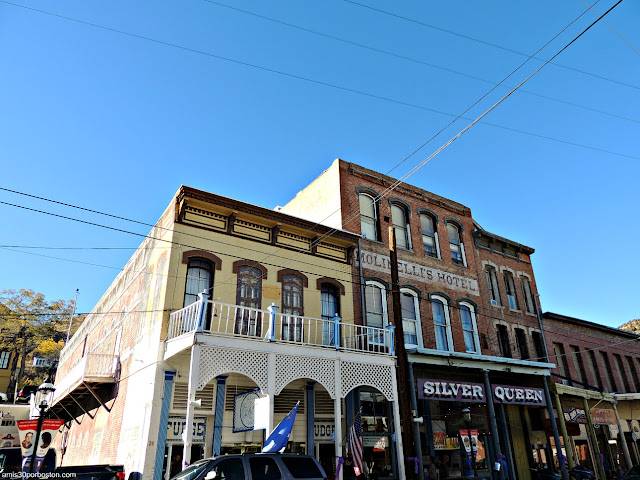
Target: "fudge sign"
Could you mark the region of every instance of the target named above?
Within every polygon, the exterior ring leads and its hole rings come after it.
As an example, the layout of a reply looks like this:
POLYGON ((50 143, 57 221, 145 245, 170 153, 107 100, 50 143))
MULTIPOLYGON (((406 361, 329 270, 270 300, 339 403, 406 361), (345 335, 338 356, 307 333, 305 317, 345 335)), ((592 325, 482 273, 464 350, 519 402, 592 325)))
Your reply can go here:
MULTIPOLYGON (((428 284, 435 284, 440 285, 469 294, 479 296, 478 284, 477 280, 450 273, 446 271, 414 263, 398 260, 398 268, 400 277, 421 281, 428 284)), ((390 273, 390 257, 363 250, 360 257, 363 268, 385 273, 390 273)))
POLYGON ((485 398, 484 385, 470 382, 457 382, 442 380, 422 379, 418 379, 418 398, 422 399, 465 402, 485 403, 485 398))

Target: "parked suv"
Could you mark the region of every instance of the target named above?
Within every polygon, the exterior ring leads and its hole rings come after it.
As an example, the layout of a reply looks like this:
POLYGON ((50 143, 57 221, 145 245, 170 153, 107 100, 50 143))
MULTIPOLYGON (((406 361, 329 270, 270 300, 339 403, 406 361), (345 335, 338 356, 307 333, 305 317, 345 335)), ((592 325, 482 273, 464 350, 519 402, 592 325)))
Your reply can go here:
POLYGON ((315 480, 326 480, 327 476, 322 468, 315 458, 311 456, 290 454, 246 454, 242 455, 230 455, 200 460, 172 478, 172 480, 292 480, 298 479, 315 480))

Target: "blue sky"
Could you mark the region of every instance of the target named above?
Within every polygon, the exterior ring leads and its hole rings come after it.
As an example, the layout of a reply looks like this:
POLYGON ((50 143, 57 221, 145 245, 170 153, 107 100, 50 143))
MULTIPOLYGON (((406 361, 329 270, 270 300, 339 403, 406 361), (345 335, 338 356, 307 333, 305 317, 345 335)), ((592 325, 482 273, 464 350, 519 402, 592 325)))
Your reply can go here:
MULTIPOLYGON (((3 166, 0 186, 153 224, 181 183, 270 208, 284 204, 338 157, 386 173, 498 83, 587 9, 581 0, 525 2, 385 2, 376 0, 240 1, 58 1, 0 1, 0 56, 2 63, 0 154, 3 166)), ((614 31, 601 21, 542 70, 468 132, 410 178, 408 182, 467 205, 483 228, 535 248, 534 267, 544 309, 613 326, 640 316, 637 302, 640 234, 637 212, 640 147, 637 140, 640 129, 640 3, 626 0, 604 18, 614 31)), ((0 288, 31 288, 53 298, 71 298, 79 288, 78 311, 89 312, 139 243, 139 238, 0 204, 3 222, 0 232, 0 288), (77 247, 123 247, 117 250, 82 250, 77 247), (7 249, 7 245, 48 248, 7 249)), ((79 218, 145 234, 148 228, 0 191, 0 201, 79 218)), ((548 60, 615 2, 601 0, 540 52, 536 58, 548 60)), ((391 173, 395 178, 405 174, 470 122, 462 118, 391 173)), ((474 119, 510 90, 500 86, 464 116, 474 119)), ((533 59, 503 83, 515 87, 544 62, 533 59)))

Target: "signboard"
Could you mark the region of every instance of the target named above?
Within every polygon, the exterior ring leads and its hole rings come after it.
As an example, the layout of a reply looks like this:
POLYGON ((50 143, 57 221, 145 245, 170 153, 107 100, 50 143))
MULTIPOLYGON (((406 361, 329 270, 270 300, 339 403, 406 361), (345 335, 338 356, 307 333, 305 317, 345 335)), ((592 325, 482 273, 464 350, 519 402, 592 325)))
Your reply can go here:
MULTIPOLYGON (((270 401, 272 397, 266 396, 254 400, 254 425, 253 430, 259 430, 263 429, 266 431, 268 427, 271 405, 270 401)), ((267 436, 269 433, 267 431, 267 436)))
POLYGON ((261 397, 260 390, 256 388, 256 389, 238 394, 234 395, 233 428, 234 433, 249 431, 254 430, 255 408, 255 401, 261 397))
POLYGON ((36 455, 34 472, 38 472, 46 454, 51 447, 51 445, 59 429, 63 425, 64 421, 60 419, 44 419, 40 432, 39 442, 37 446, 34 445, 39 419, 33 420, 21 420, 17 421, 20 439, 20 446, 22 451, 23 461, 23 471, 28 472, 31 467, 31 458, 35 449, 36 455))
MULTIPOLYGON (((479 296, 478 284, 477 280, 450 273, 446 271, 398 259, 398 266, 399 276, 402 277, 423 282, 427 284, 439 285, 471 295, 479 296)), ((360 257, 363 268, 385 273, 390 273, 390 257, 372 252, 363 250, 360 257)))
POLYGON ((581 424, 588 424, 584 409, 576 407, 563 407, 563 412, 565 421, 569 422, 573 422, 581 424))
POLYGON ((25 420, 29 418, 29 405, 0 405, 0 450, 6 448, 20 448, 19 432, 17 424, 17 420, 25 420))
MULTIPOLYGON (((172 444, 183 443, 183 439, 182 437, 186 423, 186 417, 178 415, 170 415, 168 421, 166 442, 172 444)), ((206 427, 206 417, 198 416, 200 417, 194 417, 193 422, 192 443, 205 443, 206 427)))
POLYGON ((467 382, 458 382, 442 380, 422 379, 418 379, 418 397, 421 399, 464 402, 485 403, 485 398, 484 385, 479 383, 467 382))
POLYGON ((329 442, 334 441, 335 425, 334 420, 330 419, 316 419, 314 422, 314 440, 322 442, 325 441, 329 442))
POLYGON ((441 431, 434 431, 433 434, 434 450, 455 450, 459 449, 459 437, 448 437, 446 433, 441 431))
POLYGON ((617 424, 614 411, 611 409, 601 409, 591 408, 591 418, 593 423, 602 424, 613 425, 617 424))
POLYGON ((546 406, 546 401, 543 390, 539 388, 525 387, 502 385, 491 385, 494 401, 498 403, 537 406, 546 406))

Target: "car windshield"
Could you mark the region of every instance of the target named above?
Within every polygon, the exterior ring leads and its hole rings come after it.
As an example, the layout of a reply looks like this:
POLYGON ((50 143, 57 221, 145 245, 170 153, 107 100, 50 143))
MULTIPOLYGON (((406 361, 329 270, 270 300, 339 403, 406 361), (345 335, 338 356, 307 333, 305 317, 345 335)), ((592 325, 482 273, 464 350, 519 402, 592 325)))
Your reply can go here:
POLYGON ((209 465, 210 461, 208 460, 200 460, 181 472, 177 475, 171 478, 174 480, 192 480, 205 470, 205 468, 209 465))

